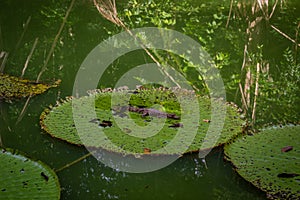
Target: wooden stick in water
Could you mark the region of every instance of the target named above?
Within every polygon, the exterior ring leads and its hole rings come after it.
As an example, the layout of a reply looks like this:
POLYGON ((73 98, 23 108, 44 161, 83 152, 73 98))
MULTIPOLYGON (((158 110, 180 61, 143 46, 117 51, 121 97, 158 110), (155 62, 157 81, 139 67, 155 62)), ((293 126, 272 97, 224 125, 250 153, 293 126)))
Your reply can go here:
POLYGON ((35 49, 38 41, 38 38, 36 38, 30 53, 28 56, 24 65, 24 67, 22 71, 21 78, 24 76, 26 70, 30 60, 35 49))
POLYGON ((36 82, 39 82, 41 76, 47 68, 47 65, 50 59, 52 54, 53 54, 55 48, 60 35, 64 27, 68 17, 71 11, 74 4, 75 0, 72 0, 72 1, 68 9, 64 18, 63 17, 63 21, 59 29, 58 33, 57 33, 53 42, 50 50, 47 57, 41 70, 37 77, 36 82))
POLYGON ((65 169, 73 165, 78 163, 79 162, 92 155, 93 152, 89 152, 89 153, 79 158, 72 162, 67 164, 60 168, 55 170, 56 173, 65 169))

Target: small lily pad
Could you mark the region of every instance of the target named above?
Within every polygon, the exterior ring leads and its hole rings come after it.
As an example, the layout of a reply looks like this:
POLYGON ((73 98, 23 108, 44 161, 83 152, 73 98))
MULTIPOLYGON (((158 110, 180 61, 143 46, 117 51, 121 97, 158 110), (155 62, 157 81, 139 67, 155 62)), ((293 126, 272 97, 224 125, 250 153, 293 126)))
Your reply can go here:
POLYGON ((195 94, 190 91, 185 90, 179 91, 175 95, 171 89, 142 89, 144 90, 132 91, 94 92, 89 95, 78 98, 68 98, 62 101, 55 106, 48 108, 41 114, 40 120, 41 128, 52 136, 77 145, 83 145, 82 139, 85 146, 90 147, 102 148, 109 151, 127 154, 156 154, 175 154, 182 153, 177 147, 185 143, 189 139, 190 130, 195 130, 195 135, 186 147, 186 152, 193 152, 221 145, 225 143, 242 132, 242 125, 244 122, 240 117, 238 110, 234 105, 226 103, 220 100, 214 100, 215 108, 226 108, 227 112, 223 129, 221 134, 210 127, 211 135, 206 135, 211 124, 218 124, 217 119, 211 119, 211 99, 205 96, 195 96, 198 103, 194 108, 190 98, 195 94), (119 102, 123 102, 130 93, 130 100, 125 107, 123 106, 111 106, 111 102, 112 94, 119 102), (165 151, 165 147, 177 137, 179 131, 181 134, 180 139, 174 144, 172 148, 165 151), (191 105, 189 111, 181 111, 181 104, 191 105), (208 146, 202 146, 203 142, 209 140, 216 141, 208 146), (80 109, 80 113, 73 115, 74 109, 80 109), (134 122, 133 125, 124 119, 130 119, 134 122), (78 131, 84 132, 79 137, 78 131), (140 134, 141 136, 137 138, 135 134, 140 134), (96 116, 91 113, 94 109, 96 116), (180 106, 178 98, 182 101, 180 106), (152 151, 144 151, 149 148, 152 151), (208 123, 207 119, 213 121, 208 123), (126 110, 126 106, 131 107, 126 110))
POLYGON ((22 98, 30 96, 37 95, 43 93, 47 90, 52 87, 56 87, 59 83, 59 81, 56 83, 52 85, 43 84, 41 83, 37 83, 33 81, 28 80, 5 74, 0 73, 0 99, 5 99, 22 98))
POLYGON ((60 198, 60 187, 57 176, 53 170, 49 167, 40 161, 34 161, 24 156, 19 153, 9 149, 0 149, 0 199, 47 199, 52 200, 60 198))
POLYGON ((225 153, 228 158, 233 164, 240 175, 252 184, 266 192, 271 197, 275 199, 300 199, 300 139, 300 126, 287 126, 282 128, 268 128, 255 135, 251 136, 250 135, 239 138, 231 144, 225 146, 225 153))

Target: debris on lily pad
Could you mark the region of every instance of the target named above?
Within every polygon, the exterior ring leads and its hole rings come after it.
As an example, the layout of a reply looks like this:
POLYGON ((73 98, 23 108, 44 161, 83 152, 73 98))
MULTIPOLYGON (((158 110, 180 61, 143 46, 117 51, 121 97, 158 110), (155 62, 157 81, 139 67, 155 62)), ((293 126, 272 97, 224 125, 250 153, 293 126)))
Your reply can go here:
POLYGON ((40 161, 34 161, 28 158, 13 150, 9 149, 4 149, 0 148, 0 199, 39 199, 56 200, 60 199, 60 186, 58 178, 53 170, 45 164, 40 161))
POLYGON ((221 133, 210 125, 223 124, 215 119, 211 119, 211 99, 205 96, 195 95, 192 91, 178 89, 175 91, 171 89, 159 88, 154 89, 141 89, 133 91, 122 91, 116 90, 107 92, 97 91, 89 92, 90 96, 85 96, 78 98, 68 98, 44 110, 40 117, 41 128, 52 136, 66 141, 73 144, 94 148, 102 148, 109 151, 125 154, 179 154, 213 148, 224 144, 241 133, 245 121, 240 118, 240 114, 236 106, 225 102, 221 100, 215 100, 214 103, 215 108, 219 109, 225 108, 226 115, 221 133), (191 110, 184 110, 181 104, 189 105, 191 110), (207 146, 201 144, 210 140, 215 141, 207 146), (191 102, 192 96, 198 102, 196 106, 191 102), (117 103, 112 106, 112 98, 117 99, 117 103), (179 147, 185 145, 185 151, 181 152, 179 147), (190 138, 191 130, 195 130, 195 132, 190 138), (124 105, 120 104, 127 101, 124 105), (208 118, 211 122, 207 123, 208 118), (207 133, 210 128, 210 134, 207 133))
POLYGON ((296 126, 290 125, 290 126, 271 128, 266 129, 257 134, 250 136, 250 135, 239 138, 231 144, 225 145, 225 154, 235 167, 237 171, 241 176, 254 185, 267 193, 268 197, 275 199, 300 199, 300 126, 296 126))
POLYGON ((9 100, 15 98, 23 98, 25 97, 37 95, 43 93, 50 88, 58 86, 58 85, 60 81, 58 81, 52 85, 37 83, 33 81, 28 80, 5 74, 0 73, 0 99, 4 99, 9 100))

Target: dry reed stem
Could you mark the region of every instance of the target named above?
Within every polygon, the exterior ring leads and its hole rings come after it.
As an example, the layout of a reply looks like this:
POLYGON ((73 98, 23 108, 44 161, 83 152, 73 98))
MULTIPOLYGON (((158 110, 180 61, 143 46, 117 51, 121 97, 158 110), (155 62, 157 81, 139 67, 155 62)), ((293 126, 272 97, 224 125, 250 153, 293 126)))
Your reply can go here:
POLYGON ((274 13, 278 3, 278 0, 276 0, 275 5, 274 3, 270 16, 269 14, 269 19, 271 19, 274 13))
POLYGON ((242 87, 241 83, 239 83, 239 87, 242 98, 242 102, 245 109, 243 110, 247 111, 248 109, 248 108, 245 97, 242 87))
POLYGON ((227 20, 226 24, 226 28, 228 28, 229 23, 232 12, 233 6, 233 0, 231 0, 230 4, 230 8, 227 20))
POLYGON ((81 157, 75 160, 70 163, 67 164, 60 168, 55 170, 56 173, 61 171, 73 165, 78 163, 79 162, 92 155, 93 152, 90 152, 81 157))
POLYGON ((31 20, 31 16, 30 15, 27 19, 27 20, 24 26, 24 29, 18 41, 12 54, 13 57, 14 55, 14 54, 19 47, 24 37, 26 31, 27 31, 29 24, 31 20))
POLYGON ((1 52, 2 56, 3 54, 3 58, 0 68, 0 73, 4 72, 5 66, 9 53, 5 52, 1 52))
POLYGON ((38 40, 38 38, 36 38, 34 42, 33 46, 28 56, 24 65, 24 67, 22 71, 21 78, 23 77, 28 66, 30 60, 36 47, 38 40))
POLYGON ((32 95, 30 95, 27 99, 24 105, 20 114, 19 115, 17 120, 15 124, 16 125, 22 120, 25 114, 29 103, 31 98, 32 98, 32 95))
POLYGON ((49 61, 51 56, 53 53, 56 46, 57 42, 64 27, 68 17, 74 4, 75 0, 72 0, 68 9, 65 16, 64 15, 63 21, 59 29, 58 33, 57 33, 53 42, 51 48, 49 52, 42 68, 40 72, 37 77, 36 82, 39 82, 41 76, 47 68, 47 65, 49 61))
POLYGON ((161 72, 167 76, 178 88, 182 88, 181 87, 176 81, 163 67, 160 63, 154 56, 146 47, 142 41, 130 31, 130 29, 126 27, 126 26, 118 16, 115 0, 94 0, 94 4, 100 14, 105 18, 115 24, 122 27, 126 32, 139 42, 139 43, 141 47, 146 53, 160 68, 161 72))
MULTIPOLYGON (((59 30, 55 37, 55 38, 53 42, 50 50, 42 68, 36 80, 37 84, 39 82, 40 78, 43 73, 47 68, 47 65, 53 52, 59 37, 63 29, 70 12, 74 4, 75 0, 72 0, 61 25, 59 30)), ((18 124, 22 119, 23 118, 30 100, 32 97, 32 95, 30 95, 27 100, 23 107, 23 108, 19 116, 18 117, 16 124, 18 124)))
POLYGON ((287 39, 294 43, 295 45, 300 46, 300 44, 298 43, 293 39, 283 32, 281 31, 273 25, 270 25, 273 29, 279 33, 287 39))
POLYGON ((257 100, 259 92, 259 81, 260 71, 260 67, 261 63, 257 63, 256 79, 255 89, 254 98, 252 113, 252 124, 255 124, 256 116, 256 112, 257 100))

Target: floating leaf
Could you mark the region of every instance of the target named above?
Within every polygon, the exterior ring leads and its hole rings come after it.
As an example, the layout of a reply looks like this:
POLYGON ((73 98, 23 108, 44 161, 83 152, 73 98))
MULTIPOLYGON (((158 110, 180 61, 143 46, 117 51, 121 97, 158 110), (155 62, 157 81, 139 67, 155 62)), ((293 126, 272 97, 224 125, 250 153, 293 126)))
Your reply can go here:
MULTIPOLYGON (((192 105, 190 101, 191 96, 195 94, 187 90, 177 91, 177 97, 171 90, 163 89, 141 89, 143 90, 133 91, 95 92, 80 98, 69 98, 50 109, 46 109, 41 115, 40 122, 42 129, 52 136, 77 145, 83 145, 82 139, 86 147, 92 147, 103 148, 109 151, 122 153, 143 154, 145 149, 151 149, 151 154, 156 152, 172 142, 179 130, 183 136, 179 142, 170 150, 158 153, 169 154, 173 154, 182 153, 176 147, 185 142, 185 138, 190 134, 190 130, 195 130, 195 136, 186 148, 186 152, 199 151, 203 142, 211 140, 216 142, 202 148, 212 148, 224 144, 241 132, 244 121, 239 118, 239 113, 234 105, 228 104, 220 100, 214 100, 215 108, 223 108, 227 109, 227 113, 224 126, 221 134, 215 128, 210 127, 211 134, 207 135, 208 127, 213 123, 208 123, 202 120, 211 118, 211 100, 207 97, 203 97, 197 96, 198 104, 197 108, 191 107, 191 111, 186 111, 182 113, 180 104, 177 98, 181 99, 183 104, 192 105), (125 101, 126 94, 130 94, 130 100, 126 107, 131 106, 125 110, 126 106, 111 107, 111 97, 112 95, 121 102, 125 101), (73 116, 72 103, 80 108, 80 114, 77 116, 73 116), (133 120, 135 125, 129 125, 121 119, 129 119, 133 120), (94 103, 96 116, 91 115, 91 107, 94 103), (187 123, 183 123, 182 118, 183 114, 188 115, 187 123), (79 128, 84 134, 79 137, 78 132, 79 128), (134 133, 144 135, 140 137, 135 137, 134 133), (144 115, 144 111, 152 112, 148 115, 144 115), (75 118, 80 125, 75 126, 75 118), (136 112, 140 107, 143 112, 136 112), (148 136, 147 134, 151 134, 154 132, 156 134, 148 136), (135 126, 139 126, 138 130, 135 126), (106 139, 102 139, 105 135, 106 139)), ((217 119, 213 121, 217 124, 217 119)))
POLYGON ((36 82, 24 79, 23 79, 5 74, 0 73, 0 99, 4 99, 21 98, 35 95, 40 94, 52 87, 56 87, 58 85, 60 81, 58 81, 54 84, 53 85, 49 85, 38 83, 34 83, 36 82))
POLYGON ((0 149, 0 199, 45 199, 49 200, 53 199, 60 199, 60 186, 55 172, 50 169, 51 168, 39 161, 34 161, 18 153, 11 151, 7 149, 0 149))
POLYGON ((228 158, 236 168, 237 172, 245 179, 264 191, 274 198, 287 199, 300 199, 300 180, 298 176, 300 173, 300 126, 287 126, 282 128, 271 128, 264 130, 260 133, 252 136, 247 136, 239 138, 231 144, 225 146, 225 153, 228 158), (294 147, 292 151, 284 152, 280 149, 285 146, 292 146, 294 147))

